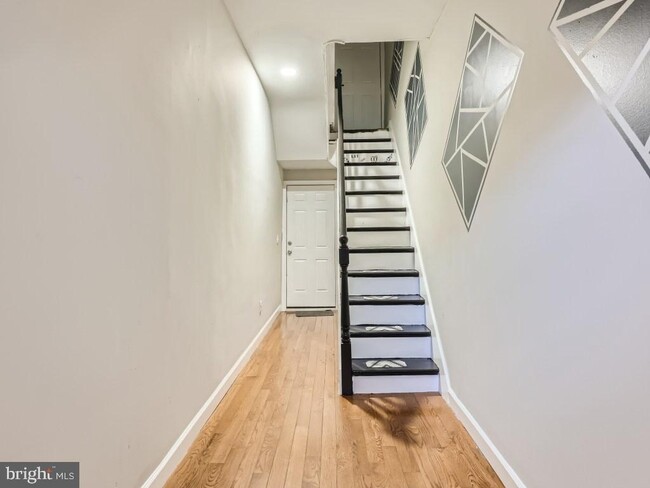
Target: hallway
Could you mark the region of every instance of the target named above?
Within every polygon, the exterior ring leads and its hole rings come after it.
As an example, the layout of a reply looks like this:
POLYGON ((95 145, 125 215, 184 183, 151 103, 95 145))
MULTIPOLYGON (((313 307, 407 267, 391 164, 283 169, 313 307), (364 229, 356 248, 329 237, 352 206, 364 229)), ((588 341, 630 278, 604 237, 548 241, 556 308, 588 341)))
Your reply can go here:
POLYGON ((167 483, 166 488, 197 487, 372 487, 499 487, 503 486, 468 434, 439 395, 413 394, 369 397, 360 394, 349 400, 340 396, 338 388, 338 339, 336 317, 299 318, 290 314, 282 314, 201 432, 183 461, 167 483))

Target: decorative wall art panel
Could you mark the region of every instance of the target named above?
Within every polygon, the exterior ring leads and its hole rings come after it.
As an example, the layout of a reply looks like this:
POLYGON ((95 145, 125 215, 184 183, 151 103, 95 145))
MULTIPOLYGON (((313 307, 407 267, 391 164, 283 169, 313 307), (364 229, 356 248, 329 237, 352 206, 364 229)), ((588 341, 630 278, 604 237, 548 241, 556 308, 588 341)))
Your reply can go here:
POLYGON ((472 27, 462 75, 443 158, 443 166, 468 231, 471 225, 499 135, 503 119, 509 105, 523 57, 523 52, 510 43, 495 30, 479 17, 475 15, 472 27))
POLYGON ((559 4, 550 26, 550 30, 566 56, 599 103, 604 107, 613 122, 641 163, 645 171, 650 175, 650 0, 600 0, 563 0, 559 4))
POLYGON ((392 61, 391 74, 389 87, 392 99, 396 105, 397 100, 399 85, 402 63, 403 54, 404 48, 404 41, 398 41, 394 43, 392 61))
POLYGON ((410 165, 412 166, 428 119, 422 66, 419 47, 418 46, 415 58, 405 97, 405 105, 410 157, 410 165))

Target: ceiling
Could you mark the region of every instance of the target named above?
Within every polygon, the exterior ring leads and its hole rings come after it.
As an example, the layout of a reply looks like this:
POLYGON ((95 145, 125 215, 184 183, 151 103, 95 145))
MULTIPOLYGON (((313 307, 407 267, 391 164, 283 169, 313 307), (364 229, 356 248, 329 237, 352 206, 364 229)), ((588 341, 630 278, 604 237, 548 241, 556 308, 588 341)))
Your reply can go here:
POLYGON ((354 42, 365 42, 421 39, 429 36, 447 0, 224 0, 232 16, 237 29, 265 88, 271 106, 278 159, 282 165, 306 168, 322 166, 328 160, 328 98, 329 80, 333 66, 333 49, 325 47, 333 41, 354 42), (292 69, 297 72, 294 76, 283 75, 282 69, 292 69))

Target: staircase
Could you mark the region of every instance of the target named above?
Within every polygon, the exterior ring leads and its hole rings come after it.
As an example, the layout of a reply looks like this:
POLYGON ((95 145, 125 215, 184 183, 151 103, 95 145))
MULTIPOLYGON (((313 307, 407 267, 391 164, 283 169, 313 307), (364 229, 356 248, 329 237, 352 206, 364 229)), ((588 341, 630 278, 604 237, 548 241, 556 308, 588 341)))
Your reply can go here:
MULTIPOLYGON (((402 183, 389 132, 384 130, 368 132, 344 132, 343 147, 344 151, 345 218, 349 251, 349 266, 341 279, 346 279, 349 304, 349 334, 351 346, 351 363, 352 389, 354 393, 395 393, 439 391, 439 370, 432 358, 432 334, 428 327, 425 300, 420 293, 420 277, 414 262, 414 250, 402 183)), ((346 314, 342 312, 342 322, 346 314)))

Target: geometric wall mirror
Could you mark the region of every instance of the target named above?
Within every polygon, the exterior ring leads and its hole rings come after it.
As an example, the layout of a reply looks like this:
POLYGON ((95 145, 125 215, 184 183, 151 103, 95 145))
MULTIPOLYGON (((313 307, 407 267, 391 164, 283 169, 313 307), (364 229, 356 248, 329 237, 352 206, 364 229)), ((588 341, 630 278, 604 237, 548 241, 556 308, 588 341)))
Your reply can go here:
POLYGON ((461 78, 446 144, 442 163, 467 229, 469 230, 474 217, 481 193, 500 133, 503 120, 513 93, 523 57, 523 52, 509 42, 488 24, 479 17, 475 15, 472 27, 461 78))
POLYGON ((549 28, 567 58, 597 100, 606 111, 616 127, 641 163, 646 173, 650 176, 650 0, 644 0, 594 0, 564 0, 559 3, 549 28))
POLYGON ((410 164, 412 166, 415 159, 428 118, 426 103, 425 90, 423 75, 423 69, 421 60, 419 47, 418 46, 413 66, 405 96, 405 108, 409 146, 410 164))

